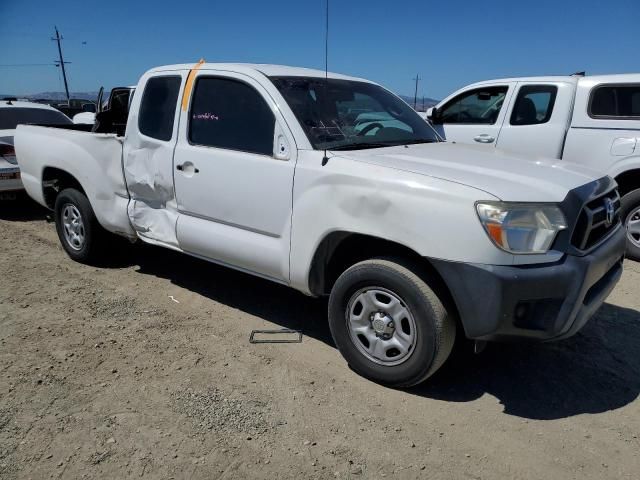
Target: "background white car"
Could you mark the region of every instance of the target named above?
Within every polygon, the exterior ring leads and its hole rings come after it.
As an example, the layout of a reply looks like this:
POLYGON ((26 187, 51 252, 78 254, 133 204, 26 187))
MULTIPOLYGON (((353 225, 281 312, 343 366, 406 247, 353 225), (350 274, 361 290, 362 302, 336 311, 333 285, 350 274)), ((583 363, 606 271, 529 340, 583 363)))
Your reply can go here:
POLYGON ((0 199, 15 198, 15 192, 24 189, 20 177, 20 171, 16 159, 14 147, 14 139, 15 129, 18 124, 61 125, 73 123, 66 115, 50 106, 31 102, 10 100, 1 100, 0 105, 0 199))
POLYGON ((73 116, 73 123, 76 124, 82 124, 93 125, 95 122, 95 112, 82 112, 73 116))

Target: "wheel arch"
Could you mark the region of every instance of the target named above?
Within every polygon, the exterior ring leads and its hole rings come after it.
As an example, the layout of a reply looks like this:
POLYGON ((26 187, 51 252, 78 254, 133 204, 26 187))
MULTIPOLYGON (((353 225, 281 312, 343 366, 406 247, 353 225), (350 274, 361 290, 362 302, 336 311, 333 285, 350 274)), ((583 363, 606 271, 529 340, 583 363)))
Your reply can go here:
POLYGON ((62 169, 48 166, 43 169, 42 178, 42 188, 43 198, 48 208, 54 210, 56 199, 60 192, 67 188, 73 188, 79 191, 86 196, 86 192, 82 185, 75 176, 62 169))
POLYGON ((361 261, 378 257, 395 257, 409 262, 417 267, 417 273, 423 276, 449 311, 455 315, 456 320, 459 324, 458 309, 450 290, 443 278, 428 258, 422 256, 412 249, 404 245, 378 237, 364 234, 345 231, 335 231, 326 235, 319 244, 313 256, 308 279, 309 289, 312 294, 319 296, 329 294, 333 285, 342 272, 351 266, 361 261))
POLYGON ((617 175, 615 179, 618 184, 620 195, 623 196, 628 193, 632 191, 640 188, 640 168, 633 169, 627 170, 617 175))

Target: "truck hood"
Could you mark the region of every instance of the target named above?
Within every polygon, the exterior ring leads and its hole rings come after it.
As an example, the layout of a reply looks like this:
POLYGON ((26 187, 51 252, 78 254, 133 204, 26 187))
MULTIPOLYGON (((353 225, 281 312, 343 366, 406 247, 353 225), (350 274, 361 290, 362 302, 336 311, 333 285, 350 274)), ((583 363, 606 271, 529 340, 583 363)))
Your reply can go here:
POLYGON ((332 152, 338 156, 344 158, 428 176, 466 185, 483 191, 505 201, 540 202, 560 202, 565 198, 569 190, 603 177, 603 174, 578 165, 559 160, 551 160, 544 158, 522 156, 490 147, 456 144, 443 142, 431 144, 423 144, 363 150, 332 152))

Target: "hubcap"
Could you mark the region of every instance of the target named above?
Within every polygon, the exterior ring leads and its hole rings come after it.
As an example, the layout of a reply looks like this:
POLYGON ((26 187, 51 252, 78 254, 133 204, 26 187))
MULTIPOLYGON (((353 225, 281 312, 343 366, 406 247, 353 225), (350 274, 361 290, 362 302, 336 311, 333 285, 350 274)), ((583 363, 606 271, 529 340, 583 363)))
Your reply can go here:
POLYGON ((640 205, 628 215, 626 220, 627 234, 628 239, 637 247, 640 248, 640 205))
POLYGON ((82 217, 77 207, 72 204, 65 204, 62 209, 62 221, 64 237, 68 245, 75 250, 81 250, 85 242, 85 229, 82 217))
POLYGON ((349 300, 346 311, 346 321, 352 342, 361 353, 370 360, 376 363, 388 366, 397 365, 407 360, 413 352, 417 337, 416 325, 411 313, 399 296, 390 290, 379 287, 369 287, 358 290, 349 300))

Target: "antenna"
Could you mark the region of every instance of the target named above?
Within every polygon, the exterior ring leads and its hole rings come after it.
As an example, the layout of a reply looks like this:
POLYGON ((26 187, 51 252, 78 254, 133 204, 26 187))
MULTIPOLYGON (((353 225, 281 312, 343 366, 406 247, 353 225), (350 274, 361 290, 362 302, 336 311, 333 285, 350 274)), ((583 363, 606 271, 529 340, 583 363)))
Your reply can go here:
POLYGON ((328 45, 329 25, 329 1, 331 0, 326 0, 325 23, 325 80, 329 79, 328 78, 328 45))
POLYGON ((417 97, 418 87, 418 83, 421 78, 420 79, 419 74, 416 74, 416 77, 412 80, 415 80, 415 84, 414 103, 414 110, 417 110, 417 97))
MULTIPOLYGON (((328 47, 329 25, 329 1, 331 0, 326 0, 325 19, 325 75, 324 102, 328 101, 327 95, 328 89, 328 47)), ((326 146, 324 150, 324 155, 322 161, 322 166, 325 166, 328 162, 327 151, 326 146)), ((325 108, 326 112, 329 110, 325 108)))
POLYGON ((65 90, 67 99, 67 105, 70 105, 70 98, 67 79, 66 75, 65 64, 67 62, 64 62, 61 47, 61 41, 62 37, 60 35, 58 31, 57 26, 54 25, 56 36, 50 40, 57 41, 57 45, 59 54, 59 65, 61 68, 64 81, 65 90))

